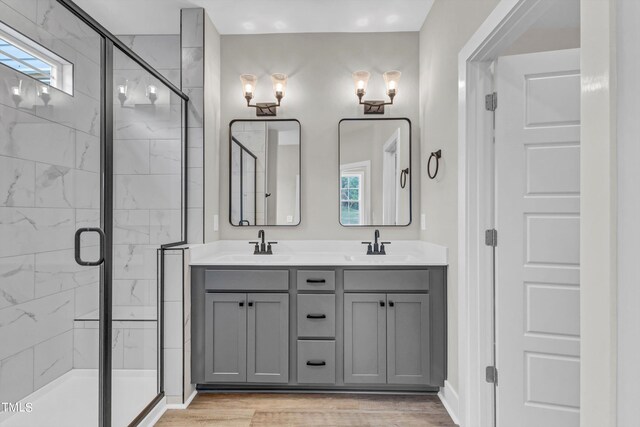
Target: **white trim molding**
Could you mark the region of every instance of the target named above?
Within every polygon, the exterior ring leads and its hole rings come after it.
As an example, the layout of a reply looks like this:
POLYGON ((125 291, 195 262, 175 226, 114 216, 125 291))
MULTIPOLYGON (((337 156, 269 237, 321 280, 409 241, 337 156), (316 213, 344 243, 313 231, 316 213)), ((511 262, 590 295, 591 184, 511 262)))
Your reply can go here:
POLYGON ((485 367, 493 364, 492 319, 493 302, 491 249, 485 246, 484 231, 494 227, 492 119, 485 111, 485 95, 493 91, 492 63, 504 49, 516 40, 554 4, 548 0, 502 0, 461 50, 458 57, 458 243, 458 295, 459 397, 458 418, 462 427, 486 427, 494 425, 494 408, 493 385, 485 382, 485 367))
POLYGON ((166 397, 163 397, 161 401, 157 403, 155 407, 151 411, 137 426, 144 427, 153 427, 160 419, 164 414, 168 408, 166 401, 166 397))
MULTIPOLYGON (((582 134, 581 165, 581 306, 581 423, 583 427, 616 426, 617 327, 617 236, 616 123, 617 118, 616 43, 616 2, 604 0, 581 0, 581 74, 582 88, 581 111, 582 134)), ((490 362, 492 354, 488 335, 492 327, 489 317, 492 307, 488 255, 483 240, 484 230, 493 226, 490 169, 491 149, 480 111, 484 106, 490 64, 508 44, 521 35, 554 2, 547 0, 502 0, 459 53, 459 100, 458 119, 459 179, 458 183, 459 235, 459 420, 462 427, 483 427, 493 425, 491 392, 484 380, 484 367, 490 362)))
POLYGON ((459 407, 459 400, 458 393, 454 390, 449 382, 445 380, 444 387, 441 388, 438 395, 443 405, 449 414, 451 418, 455 424, 459 425, 458 413, 459 407))

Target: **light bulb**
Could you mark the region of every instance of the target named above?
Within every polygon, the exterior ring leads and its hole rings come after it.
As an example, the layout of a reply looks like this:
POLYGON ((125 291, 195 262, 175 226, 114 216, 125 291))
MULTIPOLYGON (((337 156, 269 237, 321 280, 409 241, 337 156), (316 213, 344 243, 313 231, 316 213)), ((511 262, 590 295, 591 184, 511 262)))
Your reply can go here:
POLYGON ((119 85, 118 88, 118 92, 121 94, 125 94, 126 90, 126 86, 122 85, 119 85))
POLYGON ((245 87, 245 92, 248 93, 252 93, 252 88, 251 84, 246 84, 245 87))
POLYGON ((389 90, 394 90, 396 89, 396 85, 395 81, 390 81, 389 84, 389 90))
POLYGON ((365 84, 363 80, 359 80, 358 83, 358 89, 364 89, 365 84))
POLYGON ((149 85, 148 90, 149 90, 149 94, 156 94, 157 90, 156 86, 152 85, 149 85))
POLYGON ((12 88, 12 94, 18 96, 20 95, 20 87, 16 86, 15 86, 13 87, 12 88))
POLYGON ((281 83, 277 83, 276 86, 276 92, 282 92, 283 86, 281 83))
POLYGON ((42 86, 41 91, 42 94, 49 94, 49 87, 47 86, 42 86))

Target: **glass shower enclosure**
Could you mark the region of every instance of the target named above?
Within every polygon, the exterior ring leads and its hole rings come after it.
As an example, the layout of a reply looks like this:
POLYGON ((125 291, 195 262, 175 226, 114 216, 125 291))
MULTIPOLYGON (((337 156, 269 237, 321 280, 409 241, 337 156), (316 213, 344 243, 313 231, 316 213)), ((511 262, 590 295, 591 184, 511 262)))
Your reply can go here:
POLYGON ((0 426, 134 426, 163 396, 162 365, 162 317, 161 258, 164 249, 186 243, 186 113, 188 97, 69 0, 0 0, 0 426))

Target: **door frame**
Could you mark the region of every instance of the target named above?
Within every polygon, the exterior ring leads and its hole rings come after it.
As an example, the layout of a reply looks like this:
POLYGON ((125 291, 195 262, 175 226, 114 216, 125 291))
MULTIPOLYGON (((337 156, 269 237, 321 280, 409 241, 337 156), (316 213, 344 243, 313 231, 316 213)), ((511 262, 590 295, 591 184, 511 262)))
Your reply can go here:
MULTIPOLYGON (((503 49, 519 37, 554 4, 545 0, 502 0, 460 51, 458 57, 458 174, 458 274, 458 360, 459 378, 457 414, 461 426, 476 426, 485 427, 494 425, 494 386, 485 381, 485 367, 494 365, 494 348, 493 249, 485 245, 485 230, 494 228, 494 174, 493 117, 485 110, 485 95, 493 92, 493 64, 503 49)), ((446 383, 444 393, 445 398, 456 394, 446 383)), ((447 399, 449 405, 455 411, 455 403, 447 399)))

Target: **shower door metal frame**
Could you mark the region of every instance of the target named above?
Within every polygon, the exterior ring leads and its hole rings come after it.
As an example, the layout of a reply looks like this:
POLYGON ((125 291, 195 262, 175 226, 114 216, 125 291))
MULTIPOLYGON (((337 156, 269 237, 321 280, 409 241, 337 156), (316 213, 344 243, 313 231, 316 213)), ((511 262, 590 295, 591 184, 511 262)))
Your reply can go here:
POLYGON ((101 212, 100 216, 101 226, 105 236, 103 240, 104 250, 104 260, 101 268, 101 278, 99 296, 99 358, 98 423, 99 427, 112 427, 112 301, 113 249, 113 118, 113 56, 116 48, 161 82, 172 92, 182 99, 183 120, 182 129, 183 158, 181 179, 182 199, 181 217, 182 223, 181 241, 160 245, 159 250, 161 254, 159 266, 158 313, 157 341, 158 361, 158 393, 148 404, 131 422, 131 426, 138 425, 164 397, 163 337, 164 333, 163 286, 164 282, 163 259, 165 249, 186 244, 187 240, 187 157, 188 125, 187 121, 189 97, 71 0, 55 0, 92 29, 101 37, 100 99, 101 123, 100 135, 101 167, 101 212))

